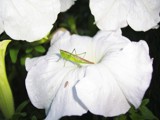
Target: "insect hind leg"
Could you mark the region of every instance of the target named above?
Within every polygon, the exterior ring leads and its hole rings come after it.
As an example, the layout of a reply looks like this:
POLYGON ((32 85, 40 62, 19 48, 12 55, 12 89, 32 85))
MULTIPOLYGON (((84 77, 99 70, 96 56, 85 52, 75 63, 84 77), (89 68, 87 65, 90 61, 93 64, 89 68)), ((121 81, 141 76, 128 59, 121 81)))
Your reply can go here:
POLYGON ((77 54, 75 48, 74 48, 72 52, 72 55, 74 51, 76 56, 83 55, 83 59, 85 57, 86 53, 86 52, 81 53, 77 54))

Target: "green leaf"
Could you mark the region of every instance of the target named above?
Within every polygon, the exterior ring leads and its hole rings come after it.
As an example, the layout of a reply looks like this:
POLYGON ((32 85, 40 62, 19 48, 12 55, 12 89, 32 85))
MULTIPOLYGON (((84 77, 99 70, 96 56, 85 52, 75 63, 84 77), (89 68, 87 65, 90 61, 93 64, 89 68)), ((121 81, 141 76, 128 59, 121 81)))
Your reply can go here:
POLYGON ((144 119, 153 120, 157 120, 159 119, 155 116, 153 114, 146 106, 143 106, 139 108, 144 119))
POLYGON ((9 84, 8 81, 6 73, 5 62, 5 54, 7 46, 10 42, 12 40, 3 40, 5 41, 1 41, 0 44, 0 109, 4 115, 7 119, 11 118, 14 113, 14 104, 12 92, 9 84))
POLYGON ((127 115, 121 115, 115 118, 113 119, 116 120, 127 120, 127 115))
POLYGON ((16 112, 20 112, 28 105, 29 101, 28 100, 23 102, 17 107, 16 112))
POLYGON ((19 118, 24 117, 28 116, 27 115, 27 113, 26 112, 22 112, 20 113, 15 113, 12 118, 12 120, 19 120, 19 118))
POLYGON ((136 113, 134 113, 130 115, 131 120, 144 120, 142 116, 136 113))
POLYGON ((36 116, 32 116, 31 120, 37 120, 37 117, 36 116))
POLYGON ((10 56, 12 63, 16 63, 17 59, 17 57, 19 50, 18 48, 13 49, 13 48, 9 50, 10 56))
POLYGON ((68 20, 68 25, 70 26, 71 32, 76 33, 77 33, 76 22, 74 17, 72 16, 70 16, 68 20))
POLYGON ((38 47, 37 45, 34 49, 38 52, 40 53, 44 53, 46 51, 44 47, 40 45, 38 47))
POLYGON ((145 106, 149 103, 149 99, 144 99, 141 104, 141 106, 145 106))
POLYGON ((77 35, 78 31, 77 33, 76 21, 75 17, 71 16, 70 16, 66 18, 63 24, 62 22, 60 25, 63 29, 63 27, 66 28, 70 29, 71 33, 76 33, 77 35))
POLYGON ((27 54, 32 52, 33 50, 33 48, 27 48, 25 51, 27 54))
POLYGON ((23 117, 26 117, 27 115, 27 113, 26 112, 22 112, 19 114, 23 117))
POLYGON ((129 115, 132 120, 157 120, 159 119, 155 116, 153 114, 146 106, 149 102, 149 99, 144 99, 141 104, 139 108, 137 110, 132 106, 130 110, 129 111, 130 115, 129 115))

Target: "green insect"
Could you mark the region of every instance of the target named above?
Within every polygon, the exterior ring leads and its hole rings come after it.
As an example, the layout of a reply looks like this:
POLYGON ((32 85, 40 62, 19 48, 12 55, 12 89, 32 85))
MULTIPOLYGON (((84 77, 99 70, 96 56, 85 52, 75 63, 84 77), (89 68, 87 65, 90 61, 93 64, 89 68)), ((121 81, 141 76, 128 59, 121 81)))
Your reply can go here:
MULTIPOLYGON (((72 62, 78 65, 79 67, 81 63, 82 64, 94 64, 94 62, 89 61, 83 58, 78 56, 79 55, 81 54, 73 54, 73 52, 76 50, 74 49, 72 53, 65 51, 66 50, 61 50, 60 48, 60 56, 64 59, 68 61, 72 62)), ((83 52, 82 54, 84 54, 83 52)))

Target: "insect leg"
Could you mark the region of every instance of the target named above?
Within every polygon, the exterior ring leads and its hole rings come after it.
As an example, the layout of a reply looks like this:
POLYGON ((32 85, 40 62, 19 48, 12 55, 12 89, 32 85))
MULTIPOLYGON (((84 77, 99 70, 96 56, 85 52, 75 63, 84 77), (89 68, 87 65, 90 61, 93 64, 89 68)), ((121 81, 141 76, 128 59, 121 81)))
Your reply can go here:
POLYGON ((74 48, 71 53, 72 54, 75 52, 76 55, 76 51, 75 48, 74 48))
POLYGON ((82 55, 84 56, 81 58, 85 58, 86 52, 82 52, 84 53, 76 54, 77 56, 82 55))
POLYGON ((74 51, 76 56, 83 55, 83 59, 85 57, 86 53, 86 52, 81 53, 77 54, 75 48, 74 48, 72 52, 72 55, 74 51))
POLYGON ((83 58, 85 58, 86 52, 84 52, 80 54, 77 55, 82 55, 83 53, 83 58))

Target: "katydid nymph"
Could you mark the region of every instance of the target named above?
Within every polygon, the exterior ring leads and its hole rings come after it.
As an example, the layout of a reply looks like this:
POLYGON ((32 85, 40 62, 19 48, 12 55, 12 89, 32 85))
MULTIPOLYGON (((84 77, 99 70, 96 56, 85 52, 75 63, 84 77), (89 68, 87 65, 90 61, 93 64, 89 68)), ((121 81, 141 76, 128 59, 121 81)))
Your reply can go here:
MULTIPOLYGON (((60 56, 64 59, 68 61, 72 62, 78 65, 79 67, 81 63, 82 64, 94 64, 94 62, 89 61, 77 55, 80 55, 78 54, 73 54, 73 52, 71 53, 64 50, 60 49, 60 56)), ((72 50, 75 51, 75 50, 76 49, 72 50)))

